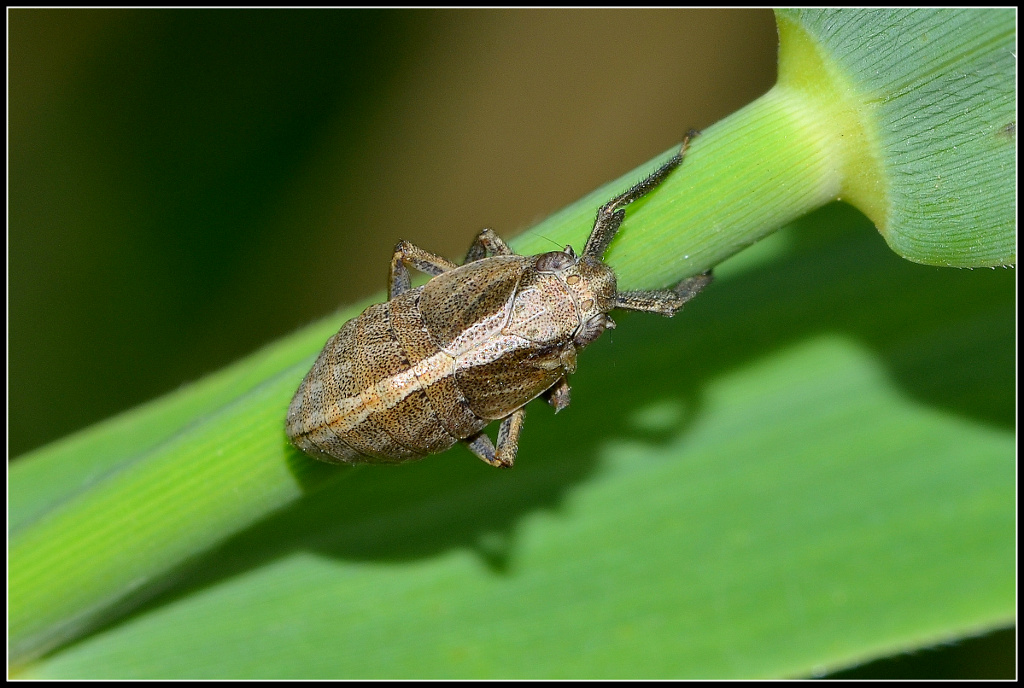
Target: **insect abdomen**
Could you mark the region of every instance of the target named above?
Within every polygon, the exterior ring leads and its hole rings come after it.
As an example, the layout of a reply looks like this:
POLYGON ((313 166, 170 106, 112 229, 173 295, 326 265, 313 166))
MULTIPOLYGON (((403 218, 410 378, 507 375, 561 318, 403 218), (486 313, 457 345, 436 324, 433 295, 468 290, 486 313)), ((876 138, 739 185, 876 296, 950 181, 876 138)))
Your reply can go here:
POLYGON ((433 344, 418 313, 419 288, 381 304, 376 304, 348 322, 329 342, 300 386, 289 408, 287 431, 291 439, 306 452, 325 460, 337 462, 401 463, 445 450, 457 441, 480 431, 487 423, 471 412, 454 380, 454 359, 433 344))

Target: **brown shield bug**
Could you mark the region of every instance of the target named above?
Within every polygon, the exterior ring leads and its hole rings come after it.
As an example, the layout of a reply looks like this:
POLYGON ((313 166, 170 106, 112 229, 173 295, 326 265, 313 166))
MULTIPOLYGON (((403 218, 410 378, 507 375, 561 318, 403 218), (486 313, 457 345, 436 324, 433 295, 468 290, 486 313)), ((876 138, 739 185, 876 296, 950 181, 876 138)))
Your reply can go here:
POLYGON ((689 132, 677 154, 649 176, 602 206, 581 256, 571 248, 532 256, 517 256, 491 229, 482 230, 460 266, 401 240, 391 261, 388 301, 371 306, 347 323, 329 340, 297 390, 288 410, 286 431, 292 443, 315 458, 334 463, 402 463, 443 451, 460 441, 485 462, 497 467, 513 466, 527 402, 543 394, 557 413, 571 402, 567 376, 576 370, 576 353, 615 325, 607 313, 615 308, 673 315, 711 281, 710 272, 683 280, 671 290, 617 291, 615 273, 601 259, 625 216, 625 207, 657 187, 682 161, 694 132, 689 132), (408 265, 433 276, 425 285, 412 289, 408 265), (496 448, 483 429, 494 420, 501 420, 496 448))

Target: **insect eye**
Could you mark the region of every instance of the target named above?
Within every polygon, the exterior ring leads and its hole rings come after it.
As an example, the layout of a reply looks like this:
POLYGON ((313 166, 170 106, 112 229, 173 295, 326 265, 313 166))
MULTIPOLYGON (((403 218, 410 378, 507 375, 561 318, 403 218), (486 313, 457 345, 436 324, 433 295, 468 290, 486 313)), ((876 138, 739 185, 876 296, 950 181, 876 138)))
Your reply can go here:
POLYGON ((554 272, 562 270, 575 264, 575 256, 573 256, 561 251, 556 251, 542 254, 538 257, 536 263, 536 269, 541 272, 554 272))

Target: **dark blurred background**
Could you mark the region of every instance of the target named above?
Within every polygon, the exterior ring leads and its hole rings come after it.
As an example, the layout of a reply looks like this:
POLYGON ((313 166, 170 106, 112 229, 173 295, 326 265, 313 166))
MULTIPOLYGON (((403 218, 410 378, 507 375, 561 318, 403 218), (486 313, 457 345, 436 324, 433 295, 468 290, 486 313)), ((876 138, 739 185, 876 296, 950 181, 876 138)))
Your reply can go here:
POLYGON ((473 10, 45 10, 9 12, 9 272, 9 449, 13 457, 194 380, 347 303, 384 288, 392 247, 402 237, 448 257, 461 257, 480 227, 491 226, 506 238, 677 143, 687 128, 712 123, 761 95, 774 81, 777 40, 771 11, 473 10))
POLYGON ((16 456, 214 371, 337 307, 383 289, 392 248, 401 237, 443 255, 460 259, 478 229, 490 225, 506 238, 677 143, 687 128, 707 126, 763 94, 774 82, 777 39, 770 10, 77 10, 15 9, 8 12, 9 80, 9 455, 16 456))

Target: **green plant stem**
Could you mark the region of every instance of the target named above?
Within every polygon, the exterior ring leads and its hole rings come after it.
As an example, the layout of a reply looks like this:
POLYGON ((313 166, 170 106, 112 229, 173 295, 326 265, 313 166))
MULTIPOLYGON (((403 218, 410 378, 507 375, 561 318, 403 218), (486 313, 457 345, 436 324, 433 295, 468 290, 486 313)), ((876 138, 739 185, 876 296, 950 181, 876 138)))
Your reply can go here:
MULTIPOLYGON (((191 424, 196 423, 298 361, 296 351, 313 350, 338 328, 336 323, 349 316, 339 313, 269 345, 241 360, 200 380, 22 456, 11 465, 12 490, 9 495, 8 529, 13 534, 65 500, 101 481, 125 463, 143 455, 191 424)), ((352 315, 358 312, 358 306, 351 306, 343 312, 352 315)))
MULTIPOLYGON (((21 525, 12 535, 10 554, 10 649, 12 660, 25 661, 77 637, 125 608, 125 598, 139 599, 168 573, 212 546, 303 495, 305 490, 343 473, 344 469, 322 467, 288 446, 282 429, 287 402, 325 338, 361 309, 352 307, 254 355, 221 374, 15 462, 11 476, 11 493, 25 495, 13 514, 21 525), (48 491, 32 490, 33 481, 78 463, 73 475, 96 475, 85 491, 68 479, 48 491)), ((619 274, 623 288, 662 286, 709 268, 787 222, 835 198, 841 183, 829 140, 791 89, 778 88, 712 127, 694 142, 685 164, 654 194, 635 205, 607 257, 619 274)), ((550 240, 583 246, 596 206, 665 159, 661 157, 555 215, 512 243, 523 254, 548 250, 550 240)))
POLYGON ((302 371, 291 368, 277 374, 236 401, 211 414, 202 424, 165 442, 139 460, 126 465, 89 490, 48 513, 12 540, 10 552, 12 601, 10 623, 12 657, 48 648, 74 636, 103 618, 106 609, 199 552, 303 494, 303 480, 316 466, 304 461, 281 461, 284 439, 269 429, 281 425, 276 400, 287 397, 302 371))
MULTIPOLYGON (((623 289, 662 287, 712 267, 790 221, 837 198, 842 187, 842 155, 815 107, 801 92, 780 84, 757 100, 705 130, 692 144, 681 169, 668 178, 657 192, 631 206, 622 230, 605 257, 615 269, 623 289)), ((523 254, 549 250, 550 244, 540 237, 581 245, 587 237, 597 206, 642 175, 636 171, 605 186, 518 238, 512 245, 523 254)), ((673 149, 640 170, 647 171, 673 153, 673 149)))

